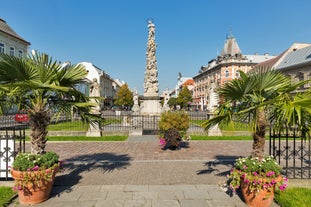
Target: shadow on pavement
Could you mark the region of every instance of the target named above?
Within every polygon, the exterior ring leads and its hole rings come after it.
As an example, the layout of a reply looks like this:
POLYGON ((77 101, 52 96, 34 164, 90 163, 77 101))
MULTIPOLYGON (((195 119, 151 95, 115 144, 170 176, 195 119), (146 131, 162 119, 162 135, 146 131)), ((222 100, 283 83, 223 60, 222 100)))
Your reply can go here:
POLYGON ((57 175, 55 181, 54 186, 58 186, 55 189, 53 186, 53 191, 54 197, 63 192, 68 192, 72 191, 72 187, 80 182, 83 173, 93 171, 100 171, 103 173, 111 172, 118 169, 124 169, 130 165, 131 157, 126 154, 122 154, 118 155, 113 153, 98 153, 92 154, 81 155, 64 160, 63 167, 61 174, 57 175))

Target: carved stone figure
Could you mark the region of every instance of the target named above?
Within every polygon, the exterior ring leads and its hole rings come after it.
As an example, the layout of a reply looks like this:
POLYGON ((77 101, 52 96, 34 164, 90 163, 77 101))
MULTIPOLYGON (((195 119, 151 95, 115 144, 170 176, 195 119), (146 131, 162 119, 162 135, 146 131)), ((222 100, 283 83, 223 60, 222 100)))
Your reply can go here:
POLYGON ((156 53, 155 32, 155 25, 151 22, 153 21, 148 21, 148 40, 147 44, 146 61, 146 67, 144 83, 144 96, 158 96, 158 75, 157 66, 156 53))

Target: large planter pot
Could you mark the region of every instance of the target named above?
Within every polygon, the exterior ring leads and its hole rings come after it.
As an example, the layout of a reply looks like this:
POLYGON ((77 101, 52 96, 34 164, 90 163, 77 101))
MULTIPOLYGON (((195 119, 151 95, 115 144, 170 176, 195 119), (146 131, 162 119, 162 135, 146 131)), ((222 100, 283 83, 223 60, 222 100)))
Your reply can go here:
POLYGON ((242 195, 246 204, 250 207, 270 207, 273 201, 274 197, 274 191, 261 190, 258 192, 251 192, 247 184, 243 184, 242 183, 241 188, 242 195))
MULTIPOLYGON (((271 189, 270 190, 264 189, 259 190, 258 192, 252 191, 249 188, 249 184, 245 183, 246 182, 241 182, 241 186, 240 187, 242 195, 244 199, 244 202, 250 207, 269 207, 271 206, 274 199, 274 196, 275 186, 271 189)), ((278 182, 282 180, 282 177, 280 176, 275 180, 278 182)), ((262 180, 263 182, 265 181, 263 180, 262 180)))
MULTIPOLYGON (((55 178, 55 176, 59 169, 59 167, 58 166, 53 169, 52 170, 52 175, 51 179, 48 180, 44 179, 38 180, 35 182, 28 182, 22 189, 18 190, 19 203, 24 204, 34 204, 42 202, 48 199, 50 195, 55 178)), ((11 169, 11 173, 12 177, 15 181, 21 181, 23 178, 23 173, 26 173, 21 171, 17 171, 13 169, 11 169)), ((38 173, 36 172, 30 172, 33 173, 38 173)))

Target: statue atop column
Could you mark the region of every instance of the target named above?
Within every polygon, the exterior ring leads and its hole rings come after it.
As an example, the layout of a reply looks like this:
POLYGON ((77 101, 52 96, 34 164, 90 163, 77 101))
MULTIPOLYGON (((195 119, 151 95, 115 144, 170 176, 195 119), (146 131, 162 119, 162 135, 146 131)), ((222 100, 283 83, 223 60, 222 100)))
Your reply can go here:
POLYGON ((155 26, 151 20, 149 20, 148 23, 148 38, 146 56, 146 66, 144 84, 144 96, 147 97, 158 96, 158 72, 157 68, 156 51, 155 34, 155 26))

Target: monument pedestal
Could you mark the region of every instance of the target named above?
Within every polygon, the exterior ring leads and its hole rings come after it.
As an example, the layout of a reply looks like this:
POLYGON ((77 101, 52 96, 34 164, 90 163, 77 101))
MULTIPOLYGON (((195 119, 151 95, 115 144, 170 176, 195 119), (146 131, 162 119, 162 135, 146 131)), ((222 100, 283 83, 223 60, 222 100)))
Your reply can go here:
POLYGON ((162 107, 160 101, 160 97, 155 96, 149 97, 145 97, 145 96, 140 100, 142 100, 140 114, 143 115, 160 115, 162 111, 162 107))
MULTIPOLYGON (((223 136, 223 135, 220 129, 219 128, 218 124, 217 124, 213 126, 208 130, 208 136, 223 136)), ((212 118, 214 114, 212 113, 207 114, 209 115, 209 118, 212 118)))
POLYGON ((99 127, 98 123, 96 123, 95 126, 91 124, 90 123, 90 127, 86 134, 87 137, 100 137, 101 135, 101 131, 99 127))

